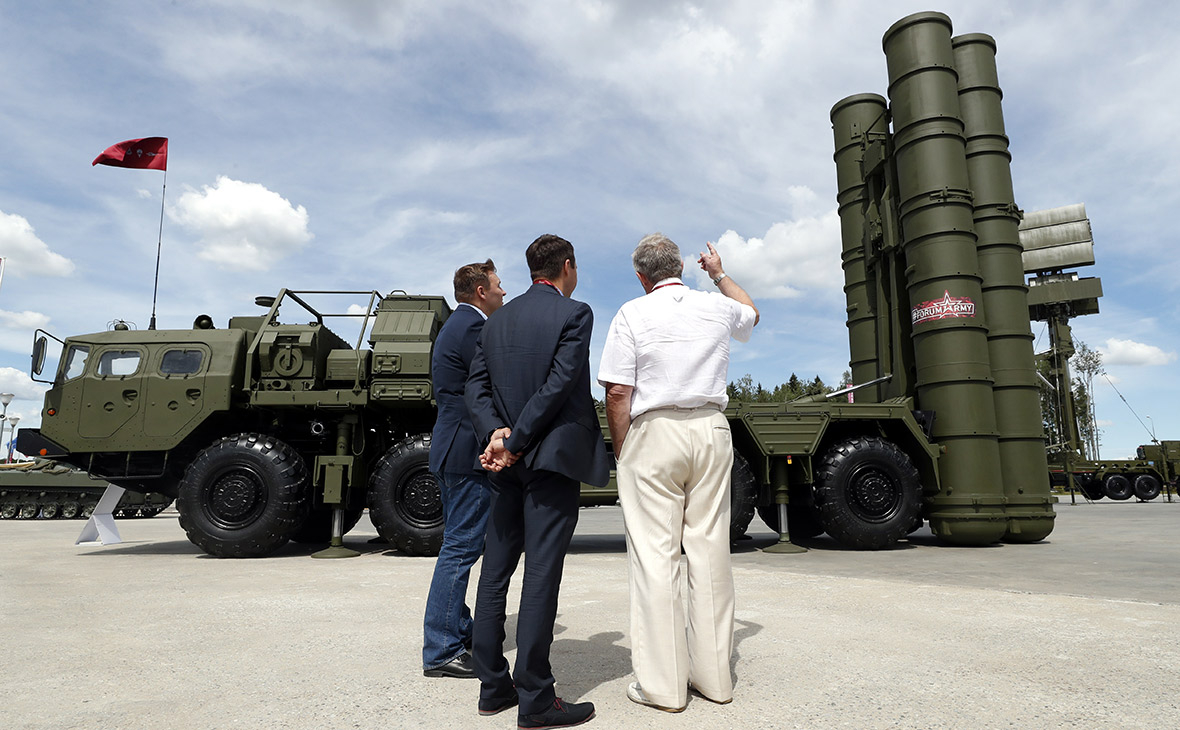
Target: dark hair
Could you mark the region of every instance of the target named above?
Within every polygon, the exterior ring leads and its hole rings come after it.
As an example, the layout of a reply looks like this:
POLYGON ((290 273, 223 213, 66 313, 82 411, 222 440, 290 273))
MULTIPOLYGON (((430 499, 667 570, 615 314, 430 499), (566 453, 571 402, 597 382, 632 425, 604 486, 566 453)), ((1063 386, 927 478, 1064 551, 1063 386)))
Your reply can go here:
POLYGON ((453 282, 455 301, 470 303, 476 296, 477 289, 480 285, 490 289, 490 281, 489 274, 497 270, 491 258, 482 263, 472 263, 461 267, 455 271, 453 282))
POLYGON ((546 234, 535 239, 526 251, 526 260, 530 270, 530 276, 534 279, 542 278, 549 279, 555 279, 561 275, 564 263, 568 259, 573 267, 577 267, 572 244, 563 238, 550 234, 546 234))

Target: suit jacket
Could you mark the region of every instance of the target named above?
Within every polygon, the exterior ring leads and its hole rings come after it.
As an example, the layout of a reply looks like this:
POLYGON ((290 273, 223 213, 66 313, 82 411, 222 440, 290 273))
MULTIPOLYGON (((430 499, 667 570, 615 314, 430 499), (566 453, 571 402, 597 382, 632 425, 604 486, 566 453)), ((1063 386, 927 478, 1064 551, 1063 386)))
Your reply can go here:
POLYGON ((447 319, 435 340, 431 362, 431 375, 438 411, 433 431, 428 465, 434 473, 486 473, 479 464, 476 434, 464 398, 465 386, 479 335, 485 321, 481 313, 469 306, 459 305, 447 319))
POLYGON ((507 303, 490 316, 480 336, 464 395, 481 445, 495 428, 508 425, 513 431, 505 445, 513 453, 523 453, 521 461, 528 469, 552 471, 598 487, 608 483, 610 465, 590 390, 589 349, 594 315, 587 304, 566 298, 548 284, 534 284, 523 294, 507 303))

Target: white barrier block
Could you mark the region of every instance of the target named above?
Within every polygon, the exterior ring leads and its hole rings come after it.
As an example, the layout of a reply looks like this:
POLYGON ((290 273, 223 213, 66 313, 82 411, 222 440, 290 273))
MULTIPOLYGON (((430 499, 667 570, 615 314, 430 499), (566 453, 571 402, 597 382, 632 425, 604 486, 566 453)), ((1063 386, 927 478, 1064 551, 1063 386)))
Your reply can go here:
POLYGON ((122 541, 115 523, 113 513, 125 491, 124 488, 111 484, 105 490, 96 507, 83 529, 75 544, 99 542, 104 545, 121 543, 122 541))

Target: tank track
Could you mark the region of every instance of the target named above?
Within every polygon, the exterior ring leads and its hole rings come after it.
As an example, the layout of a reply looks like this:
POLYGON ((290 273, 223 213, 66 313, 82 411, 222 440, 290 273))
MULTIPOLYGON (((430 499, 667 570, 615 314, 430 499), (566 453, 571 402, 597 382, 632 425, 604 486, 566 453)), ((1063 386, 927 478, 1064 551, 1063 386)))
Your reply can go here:
MULTIPOLYGON (((40 462, 32 465, 1 465, 0 470, 0 519, 88 519, 108 486, 106 482, 90 479, 86 473, 56 464, 40 462)), ((116 518, 145 518, 157 515, 172 503, 172 499, 162 494, 126 491, 114 512, 116 518)))

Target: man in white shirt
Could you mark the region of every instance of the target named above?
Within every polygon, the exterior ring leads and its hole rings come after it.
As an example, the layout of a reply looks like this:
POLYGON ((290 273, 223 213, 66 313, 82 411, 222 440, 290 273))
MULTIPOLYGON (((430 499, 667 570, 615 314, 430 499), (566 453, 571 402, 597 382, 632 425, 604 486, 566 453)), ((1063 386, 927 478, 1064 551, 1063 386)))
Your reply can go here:
POLYGON ((625 303, 610 325, 597 379, 606 389, 607 417, 617 461, 617 483, 624 514, 630 571, 632 659, 637 681, 627 688, 630 700, 673 713, 685 709, 689 686, 708 700, 723 704, 732 700, 730 666, 733 638, 734 595, 729 552, 730 473, 733 455, 729 425, 724 415, 730 338, 747 342, 759 316, 750 296, 723 271, 721 259, 710 242, 698 261, 724 295, 690 290, 680 279, 684 263, 677 245, 658 232, 642 239, 633 253, 633 265, 646 295, 625 303), (687 618, 681 594, 680 559, 682 545, 688 568, 687 618))

